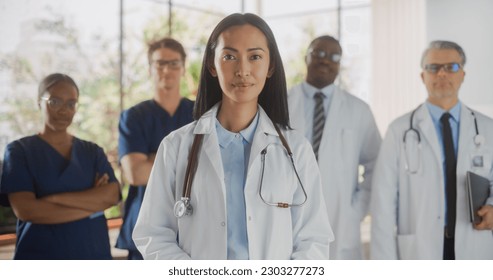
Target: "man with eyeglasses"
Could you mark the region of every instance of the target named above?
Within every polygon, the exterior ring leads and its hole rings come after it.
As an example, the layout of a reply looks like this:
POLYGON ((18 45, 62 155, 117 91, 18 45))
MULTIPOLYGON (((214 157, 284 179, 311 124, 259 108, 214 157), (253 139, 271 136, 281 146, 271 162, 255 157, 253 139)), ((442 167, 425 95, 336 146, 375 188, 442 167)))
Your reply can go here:
POLYGON ((421 64, 422 68, 421 77, 428 94, 427 100, 416 109, 398 118, 389 126, 378 157, 374 173, 371 203, 372 228, 371 233, 371 259, 493 259, 493 119, 469 108, 459 100, 458 94, 465 77, 464 66, 467 60, 463 49, 456 43, 448 41, 433 41, 423 53, 421 64), (478 209, 470 209, 466 183, 469 170, 485 178, 489 183, 489 197, 485 195, 483 205, 478 209), (471 214, 479 215, 481 222, 476 222, 471 219, 471 214))
POLYGON ((310 43, 305 59, 307 70, 306 81, 293 87, 288 93, 288 99, 291 123, 294 129, 301 131, 312 144, 321 173, 322 183, 329 219, 335 235, 335 241, 330 243, 330 259, 364 259, 360 231, 360 222, 367 215, 370 196, 372 171, 378 152, 381 141, 381 137, 376 125, 372 112, 366 103, 342 89, 334 83, 339 73, 342 50, 338 40, 330 36, 322 36, 315 39, 310 43))
POLYGON ((129 250, 128 259, 143 259, 132 239, 132 233, 139 213, 146 187, 158 148, 161 140, 171 132, 193 121, 192 113, 194 102, 182 97, 180 93, 180 82, 185 72, 185 65, 186 54, 181 43, 171 38, 164 38, 150 44, 148 50, 149 73, 153 86, 153 98, 142 102, 122 112, 119 125, 119 156, 123 174, 130 186, 126 201, 123 222, 116 246, 118 248, 129 250))

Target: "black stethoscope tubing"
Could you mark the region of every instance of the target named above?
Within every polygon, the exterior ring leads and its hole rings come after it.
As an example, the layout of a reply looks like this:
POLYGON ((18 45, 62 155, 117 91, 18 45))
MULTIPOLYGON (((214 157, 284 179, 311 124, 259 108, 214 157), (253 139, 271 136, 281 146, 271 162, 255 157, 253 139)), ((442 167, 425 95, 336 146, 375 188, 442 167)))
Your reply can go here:
MULTIPOLYGON (((404 132, 403 138, 403 142, 406 143, 406 137, 409 132, 413 132, 416 133, 418 140, 418 145, 421 141, 421 138, 420 133, 417 129, 413 127, 413 123, 415 112, 424 104, 420 104, 419 106, 412 111, 410 118, 409 128, 404 132)), ((466 107, 471 113, 474 119, 475 128, 475 132, 476 132, 475 138, 479 136, 479 132, 477 120, 476 116, 473 110, 467 107, 466 107)))
MULTIPOLYGON (((176 218, 181 218, 185 216, 189 216, 193 214, 193 208, 190 202, 190 198, 193 179, 195 171, 197 167, 197 155, 200 149, 200 144, 202 141, 202 135, 196 135, 192 146, 191 157, 189 160, 185 177, 183 190, 183 194, 180 200, 176 201, 173 211, 176 218)), ((296 168, 293 157, 293 154, 286 140, 277 125, 273 124, 277 132, 282 144, 286 151, 298 180, 301 186, 304 196, 303 202, 296 204, 290 204, 286 202, 275 202, 275 203, 266 201, 262 195, 262 187, 265 163, 265 156, 267 153, 267 149, 269 145, 261 151, 262 161, 262 168, 260 185, 259 190, 259 196, 264 203, 270 206, 275 206, 281 208, 288 208, 298 206, 302 206, 307 200, 307 194, 296 168)))
POLYGON ((291 164, 304 195, 304 200, 300 203, 292 203, 290 204, 286 202, 269 202, 265 200, 262 194, 263 181, 265 166, 265 159, 267 152, 268 147, 272 144, 276 144, 277 143, 272 143, 268 145, 261 151, 261 160, 262 166, 260 182, 259 191, 259 195, 262 201, 269 206, 273 206, 281 208, 286 208, 302 206, 307 200, 307 194, 294 162, 293 155, 287 144, 282 141, 283 145, 286 150, 287 154, 290 159, 291 164))

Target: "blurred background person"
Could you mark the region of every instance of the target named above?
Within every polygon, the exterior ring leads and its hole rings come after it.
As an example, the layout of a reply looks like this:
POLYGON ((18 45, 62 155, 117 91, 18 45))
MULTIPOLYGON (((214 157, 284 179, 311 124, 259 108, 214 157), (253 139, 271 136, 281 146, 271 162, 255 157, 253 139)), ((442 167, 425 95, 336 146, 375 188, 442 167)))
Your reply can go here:
POLYGON ((448 41, 433 41, 423 53, 421 61, 422 70, 421 77, 428 93, 428 99, 416 109, 396 119, 388 128, 377 162, 374 175, 371 208, 372 221, 371 230, 371 259, 493 259, 493 119, 469 108, 458 99, 459 90, 465 77, 466 54, 458 44, 448 41), (477 213, 483 220, 478 224, 472 223, 469 214, 469 199, 466 190, 466 174, 469 170, 490 180, 490 194, 485 203, 477 213))
POLYGON ((159 145, 163 138, 173 131, 193 121, 192 115, 194 102, 180 95, 180 82, 185 73, 185 66, 186 54, 182 44, 171 38, 164 38, 150 44, 148 50, 149 73, 154 90, 152 99, 140 103, 122 112, 119 125, 119 156, 124 176, 130 186, 124 209, 123 223, 115 247, 129 250, 128 259, 142 260, 142 257, 132 239, 132 234, 140 209, 153 163, 159 145))
POLYGON ((363 259, 360 224, 363 218, 367 215, 369 206, 371 187, 371 181, 373 169, 381 142, 381 137, 369 106, 363 101, 333 84, 339 73, 342 50, 338 40, 326 35, 314 39, 309 45, 305 59, 307 70, 306 80, 290 89, 288 95, 291 122, 294 129, 300 131, 311 142, 317 159, 321 174, 324 197, 326 201, 328 216, 334 232, 335 240, 330 245, 331 259, 363 259), (361 183, 359 177, 361 166, 363 170, 361 183))
POLYGON ((2 194, 8 195, 8 200, 17 218, 17 238, 14 259, 112 259, 106 219, 102 211, 116 204, 120 198, 120 186, 103 150, 96 144, 82 140, 70 134, 67 130, 71 124, 77 109, 79 90, 73 79, 66 75, 56 73, 47 76, 39 85, 38 103, 43 115, 44 125, 40 133, 14 141, 6 147, 0 190, 2 194))

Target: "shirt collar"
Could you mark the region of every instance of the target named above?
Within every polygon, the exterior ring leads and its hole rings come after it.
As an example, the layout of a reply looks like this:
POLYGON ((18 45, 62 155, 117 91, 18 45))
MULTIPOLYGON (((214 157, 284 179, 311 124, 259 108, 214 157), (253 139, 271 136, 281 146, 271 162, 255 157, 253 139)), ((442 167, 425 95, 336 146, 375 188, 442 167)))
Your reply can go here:
MULTIPOLYGON (((446 111, 439 107, 430 103, 429 101, 426 101, 426 105, 429 111, 434 122, 439 122, 439 121, 441 117, 446 111)), ((460 100, 455 106, 451 108, 448 112, 452 117, 453 120, 458 123, 460 118, 461 104, 460 100)))
POLYGON ((330 98, 332 95, 335 89, 335 85, 331 84, 321 89, 319 89, 311 85, 305 81, 302 84, 302 88, 304 93, 307 98, 313 99, 315 94, 315 93, 320 92, 326 97, 324 98, 330 98))
MULTIPOLYGON (((229 131, 223 127, 220 123, 216 117, 215 119, 215 123, 218 139, 219 145, 224 148, 226 148, 234 138, 237 133, 229 131)), ((253 141, 254 135, 258 124, 259 116, 258 110, 253 120, 248 127, 240 131, 239 133, 245 141, 247 141, 250 145, 253 141)))

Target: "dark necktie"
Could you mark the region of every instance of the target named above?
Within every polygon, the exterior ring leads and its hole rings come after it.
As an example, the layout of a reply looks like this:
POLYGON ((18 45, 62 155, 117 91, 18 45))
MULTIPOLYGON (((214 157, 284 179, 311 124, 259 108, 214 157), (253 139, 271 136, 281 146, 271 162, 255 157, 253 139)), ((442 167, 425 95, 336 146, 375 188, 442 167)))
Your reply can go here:
POLYGON ((325 123, 325 119, 324 106, 323 102, 324 96, 321 92, 317 92, 314 96, 315 106, 314 112, 313 127, 312 142, 312 146, 317 160, 318 162, 318 153, 322 136, 325 123))
MULTIPOLYGON (((449 118, 452 116, 448 113, 444 113, 440 119, 442 126, 443 145, 445 153, 446 195, 446 201, 447 205, 446 210, 446 220, 445 235, 446 239, 451 239, 452 241, 454 237, 456 220, 456 158, 449 118)), ((454 256, 454 246, 453 241, 448 244, 450 247, 448 256, 454 256)), ((446 257, 447 254, 444 253, 444 259, 449 259, 452 257, 446 257)), ((447 247, 447 242, 446 240, 445 244, 447 247)))

